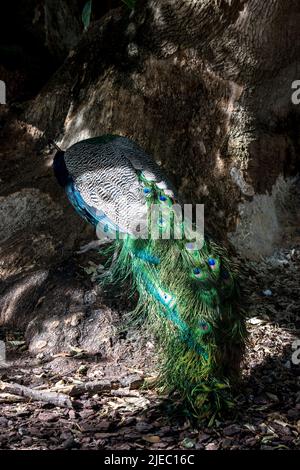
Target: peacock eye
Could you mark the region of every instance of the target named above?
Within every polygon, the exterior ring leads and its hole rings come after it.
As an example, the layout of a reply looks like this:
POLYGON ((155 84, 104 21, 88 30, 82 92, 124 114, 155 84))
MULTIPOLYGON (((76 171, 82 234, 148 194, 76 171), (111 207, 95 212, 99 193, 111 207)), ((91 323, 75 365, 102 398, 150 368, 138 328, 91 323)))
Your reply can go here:
POLYGON ((201 322, 200 320, 199 325, 202 329, 207 329, 207 325, 206 322, 202 321, 201 322))
POLYGON ((143 191, 145 195, 149 195, 151 193, 151 189, 149 188, 144 188, 143 191))
POLYGON ((202 269, 199 268, 195 268, 193 271, 195 277, 196 277, 200 278, 202 275, 202 269))
POLYGON ((208 261, 209 266, 214 267, 216 264, 216 260, 212 258, 209 258, 208 261))
POLYGON ((167 197, 162 195, 159 197, 159 200, 163 202, 167 200, 167 197))
POLYGON ((201 330, 206 331, 210 330, 209 329, 209 326, 207 322, 203 320, 200 320, 199 322, 199 326, 201 330))
POLYGON ((164 294, 163 297, 165 302, 168 302, 172 299, 171 295, 167 294, 164 294))

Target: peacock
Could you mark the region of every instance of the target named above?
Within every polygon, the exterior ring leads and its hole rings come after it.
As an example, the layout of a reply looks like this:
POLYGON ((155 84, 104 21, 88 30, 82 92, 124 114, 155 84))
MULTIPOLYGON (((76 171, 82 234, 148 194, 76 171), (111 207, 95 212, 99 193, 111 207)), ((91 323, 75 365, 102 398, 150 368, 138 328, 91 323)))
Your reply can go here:
POLYGON ((244 315, 239 306, 239 291, 236 267, 230 263, 227 252, 208 235, 201 236, 194 228, 195 222, 190 218, 180 217, 178 210, 183 206, 174 187, 164 174, 160 166, 136 143, 130 139, 119 135, 105 135, 76 142, 65 151, 58 150, 53 161, 54 172, 60 185, 64 187, 69 200, 80 216, 95 227, 99 246, 108 259, 108 270, 99 275, 99 282, 124 283, 130 281, 132 290, 138 292, 139 299, 133 317, 139 320, 143 328, 148 327, 156 339, 159 358, 159 373, 158 386, 179 399, 189 413, 198 418, 211 418, 232 405, 232 389, 238 380, 241 360, 245 348, 246 332, 244 315))

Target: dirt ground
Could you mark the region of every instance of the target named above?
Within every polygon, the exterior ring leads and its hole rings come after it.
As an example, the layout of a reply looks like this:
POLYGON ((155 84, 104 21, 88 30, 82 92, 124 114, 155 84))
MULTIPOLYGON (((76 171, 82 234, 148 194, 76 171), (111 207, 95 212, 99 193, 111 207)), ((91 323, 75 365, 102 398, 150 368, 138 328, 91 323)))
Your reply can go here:
POLYGON ((276 267, 271 261, 260 264, 258 273, 254 271, 255 266, 248 266, 251 307, 248 323, 250 334, 250 342, 243 366, 243 381, 239 394, 236 398, 237 408, 232 415, 210 427, 197 425, 181 415, 175 415, 170 398, 160 396, 153 390, 142 390, 143 380, 155 373, 152 361, 153 343, 149 341, 141 345, 141 337, 124 340, 126 353, 120 354, 119 345, 113 356, 103 362, 97 357, 85 357, 84 351, 76 351, 46 360, 29 357, 22 336, 6 332, 9 342, 8 367, 1 370, 1 380, 27 385, 36 390, 50 390, 73 395, 77 386, 86 382, 97 382, 102 389, 97 393, 91 392, 77 397, 74 409, 58 408, 46 403, 31 401, 12 395, 2 395, 0 400, 1 416, 0 444, 2 449, 182 449, 300 449, 300 382, 299 367, 292 362, 292 344, 299 333, 299 316, 297 312, 299 291, 300 267, 300 244, 297 249, 282 251, 276 267), (262 291, 272 290, 272 296, 263 296, 262 291), (287 284, 287 272, 290 276, 287 284))

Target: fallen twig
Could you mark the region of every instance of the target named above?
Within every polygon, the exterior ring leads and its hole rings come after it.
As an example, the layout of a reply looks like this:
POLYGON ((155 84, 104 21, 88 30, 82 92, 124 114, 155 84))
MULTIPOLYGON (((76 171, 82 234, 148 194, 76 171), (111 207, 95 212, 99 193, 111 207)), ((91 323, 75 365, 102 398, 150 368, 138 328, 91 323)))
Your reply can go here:
POLYGON ((73 409, 73 404, 69 397, 61 393, 52 392, 43 390, 35 390, 25 386, 14 383, 9 383, 0 381, 0 393, 7 393, 32 399, 32 400, 41 401, 45 402, 50 403, 58 407, 73 409))
POLYGON ((139 376, 135 375, 131 375, 131 376, 118 379, 120 380, 102 380, 94 382, 86 382, 81 384, 77 384, 72 387, 68 392, 69 395, 74 397, 76 396, 80 396, 86 393, 91 396, 92 395, 100 393, 105 393, 121 388, 128 388, 132 390, 140 388, 143 383, 143 379, 139 376))
POLYGON ((102 381, 94 382, 88 382, 80 384, 74 385, 70 390, 68 394, 73 397, 80 396, 86 393, 89 395, 93 395, 99 393, 109 392, 112 389, 118 388, 119 383, 117 382, 113 382, 106 380, 100 380, 102 381))

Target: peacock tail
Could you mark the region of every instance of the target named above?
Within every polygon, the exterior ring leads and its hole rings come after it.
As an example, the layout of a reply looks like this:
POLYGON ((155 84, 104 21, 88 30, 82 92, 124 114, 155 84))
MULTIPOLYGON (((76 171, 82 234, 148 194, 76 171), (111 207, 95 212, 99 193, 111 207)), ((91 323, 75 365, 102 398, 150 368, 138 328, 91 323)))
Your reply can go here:
POLYGON ((236 268, 231 265, 225 250, 208 237, 191 241, 189 234, 190 221, 178 219, 176 210, 180 204, 175 190, 157 165, 137 144, 123 137, 108 135, 79 142, 55 157, 54 169, 59 181, 66 189, 68 197, 79 214, 96 227, 98 237, 109 242, 109 276, 102 278, 101 282, 121 283, 130 279, 133 290, 138 292, 139 300, 133 315, 145 327, 149 328, 157 339, 160 367, 158 384, 169 392, 178 392, 189 410, 199 418, 214 416, 223 409, 232 405, 231 390, 239 375, 240 362, 244 349, 246 334, 244 317, 237 302, 239 298, 236 268))

